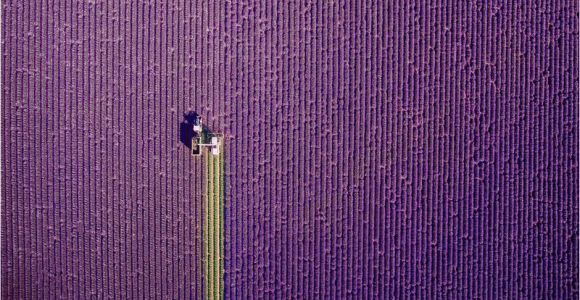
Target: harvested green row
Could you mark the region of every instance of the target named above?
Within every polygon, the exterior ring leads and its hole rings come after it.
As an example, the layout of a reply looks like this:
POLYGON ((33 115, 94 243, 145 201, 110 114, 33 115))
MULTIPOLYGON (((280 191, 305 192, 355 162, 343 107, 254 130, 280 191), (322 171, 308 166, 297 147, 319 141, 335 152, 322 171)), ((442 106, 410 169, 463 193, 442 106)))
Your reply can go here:
POLYGON ((206 280, 205 293, 208 299, 223 299, 223 196, 224 192, 223 169, 223 150, 218 156, 210 155, 207 156, 207 167, 206 200, 204 204, 204 209, 206 213, 204 223, 204 248, 205 276, 206 280))

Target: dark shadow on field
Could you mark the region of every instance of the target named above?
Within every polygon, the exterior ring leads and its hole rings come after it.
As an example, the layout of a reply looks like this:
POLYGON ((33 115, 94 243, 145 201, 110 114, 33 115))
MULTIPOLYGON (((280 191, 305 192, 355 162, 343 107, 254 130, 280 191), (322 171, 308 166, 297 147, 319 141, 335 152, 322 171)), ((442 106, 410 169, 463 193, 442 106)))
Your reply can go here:
POLYGON ((180 124, 180 140, 187 148, 191 149, 191 143, 192 139, 194 136, 193 126, 195 122, 199 117, 197 113, 192 111, 185 114, 184 115, 184 119, 180 124))

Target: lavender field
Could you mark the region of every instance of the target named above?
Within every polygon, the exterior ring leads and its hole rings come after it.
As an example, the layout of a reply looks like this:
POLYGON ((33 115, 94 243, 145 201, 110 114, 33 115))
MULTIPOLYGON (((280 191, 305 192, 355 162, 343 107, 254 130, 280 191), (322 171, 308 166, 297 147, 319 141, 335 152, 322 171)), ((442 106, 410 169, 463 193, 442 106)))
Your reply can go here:
POLYGON ((209 129, 224 134, 224 297, 232 299, 575 299, 579 298, 579 9, 577 1, 284 1, 252 0, 197 1, 181 0, 6 0, 2 2, 1 293, 2 299, 179 299, 204 297, 203 227, 204 159, 192 157, 184 136, 189 113, 202 115, 209 129))

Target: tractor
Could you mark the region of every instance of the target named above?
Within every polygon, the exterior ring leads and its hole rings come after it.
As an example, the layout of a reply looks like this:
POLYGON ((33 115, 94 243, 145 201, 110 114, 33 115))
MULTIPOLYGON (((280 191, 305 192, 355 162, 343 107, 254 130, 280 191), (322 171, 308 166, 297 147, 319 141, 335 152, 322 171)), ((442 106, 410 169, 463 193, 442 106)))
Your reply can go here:
POLYGON ((215 156, 220 155, 221 138, 221 134, 215 134, 209 133, 207 129, 203 125, 202 118, 198 116, 194 122, 193 127, 194 135, 191 142, 192 156, 201 156, 202 152, 202 148, 207 148, 211 150, 211 154, 215 156))

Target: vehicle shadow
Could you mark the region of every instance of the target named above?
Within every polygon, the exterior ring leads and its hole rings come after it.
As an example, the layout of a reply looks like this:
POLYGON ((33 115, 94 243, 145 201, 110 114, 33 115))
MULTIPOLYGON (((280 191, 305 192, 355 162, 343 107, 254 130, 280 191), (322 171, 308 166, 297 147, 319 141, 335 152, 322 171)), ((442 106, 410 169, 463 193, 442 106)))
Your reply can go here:
POLYGON ((195 135, 193 128, 195 122, 199 117, 199 115, 195 112, 192 111, 185 114, 184 115, 184 119, 180 124, 180 140, 187 148, 191 149, 192 145, 192 143, 191 145, 192 139, 195 135))

